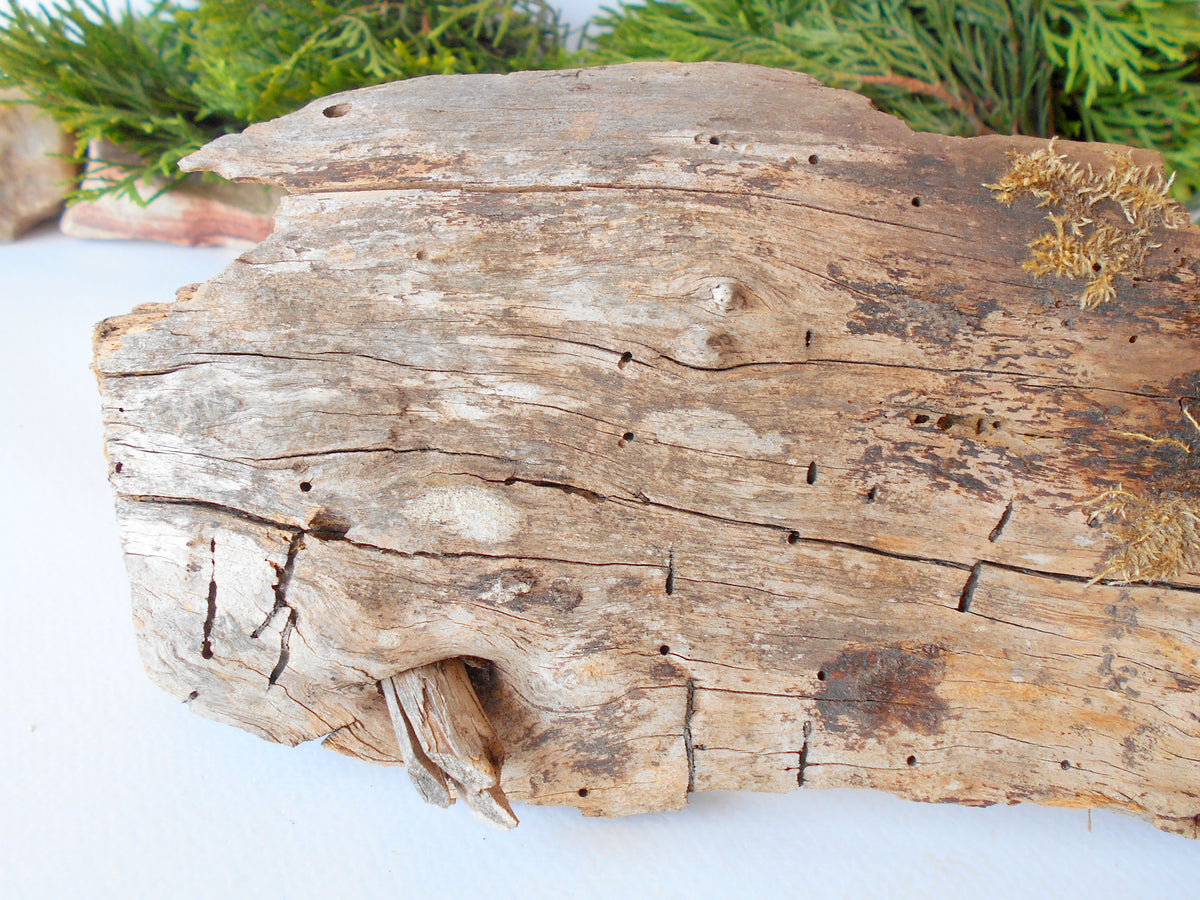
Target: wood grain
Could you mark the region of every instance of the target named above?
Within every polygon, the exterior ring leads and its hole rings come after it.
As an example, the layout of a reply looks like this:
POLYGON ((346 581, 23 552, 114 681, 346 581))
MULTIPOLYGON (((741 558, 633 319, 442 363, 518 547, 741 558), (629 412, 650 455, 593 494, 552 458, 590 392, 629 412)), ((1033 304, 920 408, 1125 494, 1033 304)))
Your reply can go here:
MULTIPOLYGON (((916 134, 859 98, 792 73, 720 64, 640 64, 584 71, 420 79, 337 96, 207 146, 185 165, 287 189, 272 235, 209 282, 100 325, 96 349, 109 455, 143 655, 153 678, 203 714, 288 744, 323 736, 332 748, 378 762, 404 760, 378 682, 449 659, 486 661, 470 678, 505 755, 499 785, 510 800, 571 805, 599 816, 681 807, 692 790, 865 786, 927 801, 1116 807, 1194 837, 1200 812, 1200 571, 1154 585, 1089 584, 1117 545, 1104 521, 1089 522, 1089 502, 1114 486, 1156 488, 1195 471, 1185 399, 1200 396, 1195 230, 1164 231, 1141 276, 1119 280, 1116 302, 1081 312, 1078 282, 1024 272, 1027 245, 1046 225, 1032 199, 1006 208, 985 188, 1007 169, 1010 152, 1044 148, 1044 140, 916 134), (1183 448, 1150 442, 1136 435, 1173 435, 1183 448)), ((1059 143, 1068 158, 1104 166, 1110 147, 1059 143)))

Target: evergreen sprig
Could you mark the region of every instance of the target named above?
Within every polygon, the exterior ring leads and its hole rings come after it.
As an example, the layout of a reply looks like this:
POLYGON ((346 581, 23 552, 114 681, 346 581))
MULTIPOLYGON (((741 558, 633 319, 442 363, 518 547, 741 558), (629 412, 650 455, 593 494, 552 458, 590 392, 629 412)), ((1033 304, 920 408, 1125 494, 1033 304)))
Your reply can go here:
POLYGON ((1195 79, 1200 48, 1200 20, 1194 0, 925 0, 646 0, 605 9, 593 22, 599 29, 585 58, 593 64, 653 59, 737 61, 806 71, 829 85, 860 91, 919 130, 969 135, 990 132, 1067 137, 1153 147, 1177 173, 1174 192, 1183 200, 1200 191, 1200 86, 1195 79))
POLYGON ((564 65, 564 33, 556 11, 543 0, 416 0, 366 3, 353 0, 207 0, 188 6, 171 0, 157 0, 145 14, 111 10, 104 0, 60 0, 33 13, 12 0, 0 12, 0 87, 17 87, 77 137, 76 160, 84 162, 89 141, 103 137, 142 162, 109 161, 119 174, 99 188, 74 193, 74 200, 115 192, 145 204, 137 186, 145 177, 160 176, 169 188, 183 180, 177 161, 216 137, 286 113, 329 93, 424 74, 497 72, 564 65))

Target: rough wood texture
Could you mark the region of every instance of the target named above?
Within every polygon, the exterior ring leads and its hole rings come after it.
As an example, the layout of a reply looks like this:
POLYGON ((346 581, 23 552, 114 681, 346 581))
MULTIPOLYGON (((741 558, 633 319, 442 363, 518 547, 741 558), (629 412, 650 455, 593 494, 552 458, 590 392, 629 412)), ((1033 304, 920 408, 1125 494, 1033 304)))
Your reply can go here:
MULTIPOLYGON (((93 239, 148 239, 189 246, 217 246, 250 247, 266 238, 272 232, 274 212, 281 192, 256 185, 235 186, 213 180, 207 181, 196 175, 180 187, 159 195, 144 207, 125 197, 109 195, 72 204, 62 216, 61 230, 70 236, 93 239)), ((130 156, 107 142, 93 141, 89 146, 89 162, 82 182, 85 188, 101 187, 105 182, 121 175, 119 164, 133 161, 130 156)), ((160 179, 140 183, 139 194, 144 200, 155 196, 165 183, 160 179)))
POLYGON ((11 241, 39 223, 56 215, 75 175, 74 167, 60 156, 71 153, 71 142, 54 121, 30 104, 18 102, 24 95, 12 90, 0 92, 0 241, 11 241))
MULTIPOLYGON (((1047 212, 1026 197, 1005 208, 987 188, 1009 168, 1008 152, 1043 149, 1045 141, 999 136, 967 140, 912 132, 855 95, 824 89, 803 75, 725 65, 648 64, 585 71, 423 79, 341 95, 208 146, 187 165, 286 188, 274 234, 208 283, 101 325, 96 342, 109 457, 144 657, 153 678, 200 713, 286 743, 322 737, 336 750, 387 763, 402 759, 379 683, 414 668, 464 656, 491 662, 472 677, 505 754, 501 785, 509 798, 609 815, 682 807, 691 790, 866 786, 925 801, 1117 807, 1194 837, 1200 811, 1200 572, 1187 565, 1166 585, 1089 584, 1119 543, 1089 502, 1117 485, 1148 490, 1194 470, 1187 399, 1200 396, 1197 232, 1162 230, 1140 276, 1118 278, 1116 300, 1082 312, 1079 280, 1033 276, 1021 268, 1047 212)), ((1059 144, 1067 158, 1107 166, 1107 147, 1059 144)))

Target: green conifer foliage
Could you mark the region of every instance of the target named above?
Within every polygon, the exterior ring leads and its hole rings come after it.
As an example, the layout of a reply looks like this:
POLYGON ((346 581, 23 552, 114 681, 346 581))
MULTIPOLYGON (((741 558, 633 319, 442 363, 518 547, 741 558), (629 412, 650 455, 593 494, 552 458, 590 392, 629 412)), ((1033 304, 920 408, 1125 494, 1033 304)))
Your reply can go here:
POLYGON ((599 29, 586 56, 590 63, 613 63, 640 59, 725 60, 802 70, 830 85, 866 93, 879 106, 902 117, 916 129, 966 135, 993 132, 1065 137, 1153 147, 1163 153, 1169 167, 1177 171, 1175 195, 1185 200, 1200 190, 1200 85, 1195 78, 1200 51, 1200 21, 1195 0, 979 0, 911 2, 884 0, 646 0, 608 9, 593 22, 599 29))
POLYGON ((63 0, 33 13, 11 1, 0 11, 0 87, 16 87, 78 137, 76 155, 82 162, 89 140, 102 137, 145 160, 99 190, 76 193, 75 198, 117 192, 143 203, 153 198, 138 196, 137 181, 154 174, 179 183, 178 160, 216 137, 286 113, 327 93, 425 74, 498 72, 565 65, 564 34, 556 11, 543 0, 418 0, 366 3, 355 0, 206 0, 190 4, 159 0, 144 15, 112 11, 104 0, 63 0))

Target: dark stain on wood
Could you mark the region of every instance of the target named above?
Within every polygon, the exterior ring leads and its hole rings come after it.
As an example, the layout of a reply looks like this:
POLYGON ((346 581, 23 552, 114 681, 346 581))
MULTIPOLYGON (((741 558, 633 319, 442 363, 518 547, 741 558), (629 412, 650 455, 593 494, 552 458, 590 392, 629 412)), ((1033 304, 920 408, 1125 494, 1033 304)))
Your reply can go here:
POLYGON ((973 312, 966 312, 947 298, 959 290, 959 286, 948 286, 938 289, 936 300, 920 296, 920 292, 895 282, 872 283, 846 280, 845 285, 853 290, 858 300, 846 326, 849 333, 857 335, 882 334, 906 340, 916 338, 944 344, 963 336, 982 331, 984 319, 1000 307, 995 301, 982 301, 973 312))
POLYGON ((864 737, 891 734, 904 729, 926 735, 939 734, 949 705, 935 693, 946 671, 942 648, 933 645, 916 647, 895 644, 869 648, 849 648, 819 670, 824 675, 817 698, 817 710, 825 729, 832 732, 857 732, 864 737))

